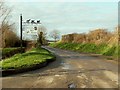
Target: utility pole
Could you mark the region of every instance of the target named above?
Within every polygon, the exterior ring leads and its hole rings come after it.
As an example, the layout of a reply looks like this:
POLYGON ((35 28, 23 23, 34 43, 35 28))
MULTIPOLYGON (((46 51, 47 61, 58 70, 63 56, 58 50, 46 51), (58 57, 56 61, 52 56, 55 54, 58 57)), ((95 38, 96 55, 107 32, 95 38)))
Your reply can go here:
MULTIPOLYGON (((33 24, 31 25, 36 24, 41 24, 40 20, 36 20, 38 21, 36 23, 35 20, 31 20, 31 19, 26 20, 26 22, 23 22, 22 14, 20 14, 20 40, 21 40, 20 44, 21 50, 21 54, 23 51, 22 47, 23 49, 23 42, 22 35, 23 37, 22 33, 23 35, 22 31, 23 33, 23 28, 21 27, 26 26, 28 26, 23 24, 27 24, 31 24, 29 25, 33 24)), ((37 30, 37 27, 34 27, 34 30, 37 30)))
POLYGON ((22 52, 22 13, 20 16, 20 37, 21 43, 20 48, 21 46, 21 54, 22 52))

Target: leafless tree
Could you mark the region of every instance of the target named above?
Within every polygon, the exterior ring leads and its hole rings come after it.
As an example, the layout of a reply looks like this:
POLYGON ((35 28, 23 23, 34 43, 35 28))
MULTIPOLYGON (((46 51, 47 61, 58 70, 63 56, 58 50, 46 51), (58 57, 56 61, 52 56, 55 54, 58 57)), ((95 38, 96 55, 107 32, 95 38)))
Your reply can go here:
POLYGON ((55 29, 56 30, 54 30, 50 33, 50 37, 54 39, 56 43, 56 41, 60 38, 60 32, 59 31, 55 29))
POLYGON ((12 9, 11 8, 7 8, 7 6, 5 4, 4 0, 0 0, 0 28, 2 31, 2 35, 4 32, 4 31, 11 27, 13 24, 14 23, 10 24, 8 18, 10 13, 12 9))
POLYGON ((38 31, 39 41, 41 44, 45 44, 46 42, 47 32, 47 28, 44 26, 42 25, 38 27, 38 31))
POLYGON ((44 26, 42 25, 38 27, 38 33, 43 32, 43 37, 47 38, 46 37, 47 33, 47 28, 44 26))
POLYGON ((13 27, 14 23, 9 22, 9 19, 8 19, 10 15, 12 9, 7 7, 5 4, 5 1, 4 0, 0 0, 0 38, 3 38, 1 39, 0 39, 0 43, 1 43, 0 47, 5 47, 8 42, 5 41, 7 41, 11 42, 12 45, 14 40, 15 42, 17 38, 18 40, 18 38, 14 32, 12 31, 15 30, 14 25, 13 27))

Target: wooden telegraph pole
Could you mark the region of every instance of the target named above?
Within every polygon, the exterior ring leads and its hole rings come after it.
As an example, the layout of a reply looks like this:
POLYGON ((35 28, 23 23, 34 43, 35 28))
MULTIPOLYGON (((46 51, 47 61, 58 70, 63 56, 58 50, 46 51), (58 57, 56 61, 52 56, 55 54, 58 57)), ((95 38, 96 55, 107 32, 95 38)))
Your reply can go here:
MULTIPOLYGON (((23 20, 22 15, 21 13, 20 15, 20 38, 21 42, 20 46, 21 48, 21 54, 23 52, 22 47, 23 49, 23 45, 22 34, 22 30, 23 28, 22 27, 24 23, 22 23, 22 18, 23 20)), ((31 24, 29 23, 34 24, 41 24, 40 19, 39 21, 38 19, 36 23, 35 20, 28 19, 25 23, 31 24), (31 22, 30 23, 30 21, 31 21, 31 22)), ((34 27, 35 30, 37 30, 37 27, 34 27)), ((42 35, 41 34, 41 36, 42 36, 42 35)), ((42 41, 41 42, 42 44, 42 41)))
POLYGON ((20 37, 21 43, 20 48, 21 46, 21 54, 22 52, 22 13, 20 16, 20 37))

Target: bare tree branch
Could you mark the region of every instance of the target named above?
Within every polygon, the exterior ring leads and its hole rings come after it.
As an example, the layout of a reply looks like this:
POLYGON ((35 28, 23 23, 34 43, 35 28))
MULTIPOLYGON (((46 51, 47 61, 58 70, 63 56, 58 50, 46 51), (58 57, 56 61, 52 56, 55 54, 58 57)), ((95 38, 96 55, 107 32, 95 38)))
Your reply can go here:
POLYGON ((53 30, 50 34, 49 36, 55 40, 56 43, 57 39, 59 39, 60 37, 60 32, 57 30, 53 30))
POLYGON ((0 30, 2 30, 2 34, 3 34, 5 30, 9 29, 13 24, 10 24, 8 20, 9 15, 11 12, 12 11, 11 8, 7 8, 7 6, 5 4, 4 0, 0 0, 0 27, 1 29, 0 30))

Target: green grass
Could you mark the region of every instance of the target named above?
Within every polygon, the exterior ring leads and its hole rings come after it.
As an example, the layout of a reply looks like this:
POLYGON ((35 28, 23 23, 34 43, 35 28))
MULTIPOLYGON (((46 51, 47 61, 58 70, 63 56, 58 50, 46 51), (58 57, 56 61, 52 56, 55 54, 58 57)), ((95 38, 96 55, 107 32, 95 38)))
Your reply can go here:
POLYGON ((119 54, 120 48, 120 46, 111 46, 109 47, 108 47, 104 50, 103 55, 110 56, 112 56, 120 58, 120 52, 119 54))
POLYGON ((108 45, 103 43, 98 45, 91 43, 64 43, 60 42, 58 43, 54 43, 50 44, 51 47, 55 47, 68 50, 79 51, 77 52, 91 53, 102 54, 103 55, 116 57, 120 58, 120 53, 117 52, 120 51, 120 45, 118 46, 113 45, 111 46, 108 45))
POLYGON ((10 58, 6 59, 2 61, 0 61, 0 66, 3 70, 12 69, 20 69, 29 67, 33 67, 34 65, 39 64, 45 62, 47 62, 45 61, 53 58, 54 58, 53 54, 46 50, 42 48, 33 48, 32 50, 22 54, 17 54, 13 56, 10 58))

